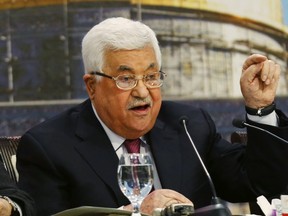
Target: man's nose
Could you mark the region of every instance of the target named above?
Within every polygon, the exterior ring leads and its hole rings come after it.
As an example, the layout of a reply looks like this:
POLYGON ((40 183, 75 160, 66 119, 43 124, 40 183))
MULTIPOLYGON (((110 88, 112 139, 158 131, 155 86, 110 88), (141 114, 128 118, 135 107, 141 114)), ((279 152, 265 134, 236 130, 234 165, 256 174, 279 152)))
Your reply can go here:
POLYGON ((135 87, 133 88, 132 93, 133 96, 141 98, 145 98, 149 95, 149 91, 143 80, 144 79, 140 79, 136 81, 138 82, 137 83, 135 87))

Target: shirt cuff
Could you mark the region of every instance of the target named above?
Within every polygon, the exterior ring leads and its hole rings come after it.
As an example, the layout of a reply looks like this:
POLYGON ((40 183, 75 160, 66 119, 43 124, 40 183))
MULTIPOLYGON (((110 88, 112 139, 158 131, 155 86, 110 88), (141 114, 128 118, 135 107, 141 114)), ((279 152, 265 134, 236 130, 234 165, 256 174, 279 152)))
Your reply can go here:
POLYGON ((279 126, 278 119, 278 117, 275 111, 273 111, 273 112, 267 115, 263 116, 251 115, 247 113, 247 115, 248 119, 257 123, 264 124, 272 126, 279 126))

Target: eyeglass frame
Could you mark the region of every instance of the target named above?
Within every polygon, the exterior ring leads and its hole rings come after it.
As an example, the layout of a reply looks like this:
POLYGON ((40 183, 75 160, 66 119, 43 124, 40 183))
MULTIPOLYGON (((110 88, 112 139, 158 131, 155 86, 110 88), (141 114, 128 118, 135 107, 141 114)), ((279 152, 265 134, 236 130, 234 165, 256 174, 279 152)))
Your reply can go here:
POLYGON ((158 71, 157 71, 142 75, 138 75, 143 77, 139 78, 137 78, 137 76, 133 74, 131 74, 135 76, 135 84, 131 87, 127 88, 123 88, 117 85, 117 80, 119 76, 132 75, 130 74, 121 74, 115 77, 111 76, 101 72, 96 71, 92 71, 88 73, 91 75, 98 75, 104 77, 109 78, 115 81, 116 87, 122 90, 130 90, 136 87, 138 83, 138 80, 142 80, 145 86, 150 89, 157 88, 161 87, 163 84, 164 79, 167 75, 166 73, 160 70, 158 71), (160 77, 163 77, 163 79, 160 80, 162 81, 161 84, 158 86, 147 86, 145 80, 144 80, 147 76, 148 75, 153 73, 159 73, 161 74, 160 77))

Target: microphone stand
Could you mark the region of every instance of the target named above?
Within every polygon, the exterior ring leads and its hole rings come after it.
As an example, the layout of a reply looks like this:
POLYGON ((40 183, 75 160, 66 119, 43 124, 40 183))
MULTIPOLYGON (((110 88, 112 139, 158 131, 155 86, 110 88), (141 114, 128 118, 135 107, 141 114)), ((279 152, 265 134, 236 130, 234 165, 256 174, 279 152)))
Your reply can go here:
POLYGON ((193 147, 196 154, 205 172, 209 182, 213 195, 211 203, 212 204, 195 210, 193 213, 189 214, 189 216, 231 216, 231 212, 230 211, 226 206, 222 204, 219 198, 217 197, 215 188, 213 182, 207 169, 195 145, 187 129, 186 122, 188 121, 188 117, 184 116, 180 117, 180 123, 182 123, 188 138, 189 138, 190 142, 193 147))

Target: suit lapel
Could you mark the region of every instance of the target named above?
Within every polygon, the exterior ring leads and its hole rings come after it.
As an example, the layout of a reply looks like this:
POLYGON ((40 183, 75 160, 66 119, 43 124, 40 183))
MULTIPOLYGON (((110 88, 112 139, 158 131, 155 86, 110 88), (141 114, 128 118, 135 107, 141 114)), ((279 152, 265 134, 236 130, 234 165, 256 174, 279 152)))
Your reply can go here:
POLYGON ((119 160, 111 143, 100 123, 96 117, 92 109, 90 103, 90 106, 83 110, 80 115, 75 132, 82 140, 75 147, 76 149, 82 157, 84 161, 88 163, 90 167, 94 170, 97 176, 103 180, 110 189, 114 192, 115 198, 120 206, 122 202, 127 202, 127 198, 123 194, 120 189, 117 180, 117 168, 119 160))
POLYGON ((151 150, 153 154, 157 169, 158 174, 163 188, 168 188, 180 191, 179 190, 180 188, 181 178, 181 162, 182 164, 181 155, 179 141, 179 136, 177 131, 171 128, 165 126, 163 122, 157 120, 155 127, 151 131, 148 136, 148 141, 151 147, 151 150))

